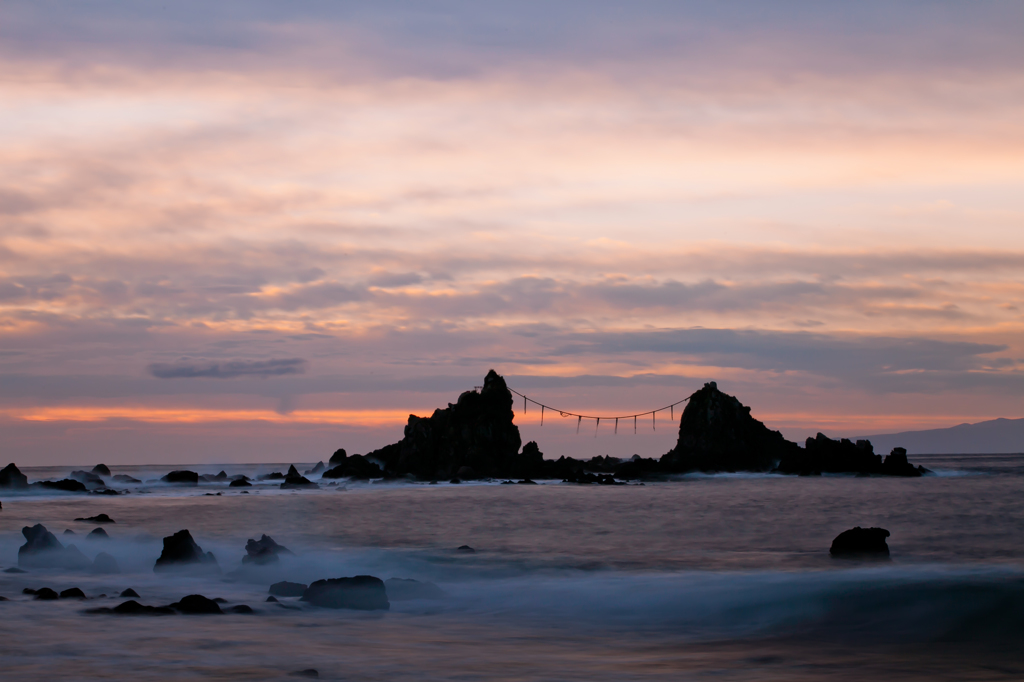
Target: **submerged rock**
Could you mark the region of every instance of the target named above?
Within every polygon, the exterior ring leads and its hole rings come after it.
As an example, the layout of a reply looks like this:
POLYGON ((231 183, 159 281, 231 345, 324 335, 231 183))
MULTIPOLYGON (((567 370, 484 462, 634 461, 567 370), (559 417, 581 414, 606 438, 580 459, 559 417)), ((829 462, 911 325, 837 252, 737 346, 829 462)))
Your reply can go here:
POLYGON ((119 597, 126 598, 140 598, 140 596, 133 588, 128 588, 120 593, 119 597))
POLYGON ((197 472, 186 470, 176 470, 168 473, 160 479, 162 482, 178 484, 197 485, 199 480, 199 476, 197 472))
POLYGON ((319 678, 319 674, 317 670, 312 668, 307 668, 309 669, 305 669, 289 673, 289 676, 317 679, 319 678))
POLYGON ((73 520, 77 521, 94 523, 103 524, 108 523, 113 524, 117 522, 104 513, 102 513, 92 517, 80 517, 73 520))
POLYGON ((196 568, 203 567, 219 571, 216 559, 211 551, 204 553, 202 549, 194 540, 187 529, 164 538, 161 556, 156 561, 153 571, 157 572, 179 568, 196 568))
POLYGON ((24 570, 16 567, 10 567, 3 570, 4 573, 15 574, 23 574, 28 572, 24 570))
POLYGON ((83 569, 87 568, 92 564, 73 544, 65 548, 41 523, 31 527, 23 527, 22 532, 27 542, 19 548, 18 559, 20 566, 32 568, 50 568, 83 569))
POLYGON ((260 540, 249 539, 245 547, 247 555, 242 558, 242 563, 252 563, 258 565, 265 565, 271 563, 278 562, 278 554, 293 554, 289 549, 276 543, 270 536, 263 534, 260 540))
POLYGON ((51 588, 44 587, 32 593, 35 600, 55 600, 59 599, 59 594, 51 588))
POLYGON ((224 613, 217 602, 202 595, 194 594, 186 596, 177 602, 168 605, 173 609, 181 613, 190 615, 219 614, 224 613))
POLYGON ((308 587, 306 584, 284 581, 272 584, 269 588, 269 594, 282 597, 301 597, 305 592, 308 587))
POLYGON ((86 540, 95 540, 100 539, 104 540, 109 539, 109 536, 103 528, 96 528, 86 536, 86 540))
POLYGON ((61 599, 77 598, 78 599, 86 599, 86 596, 80 588, 74 587, 73 588, 65 589, 58 594, 61 599))
POLYGON ((458 547, 456 551, 467 553, 475 553, 475 549, 468 545, 463 545, 458 547))
POLYGON ((434 583, 393 577, 384 582, 389 601, 403 601, 424 599, 429 600, 443 599, 447 594, 434 583))
POLYGON ((383 580, 372 576, 363 575, 353 577, 319 580, 311 584, 303 594, 301 600, 321 607, 330 608, 364 610, 390 610, 390 605, 383 580))
POLYGON ((68 492, 88 492, 87 487, 82 482, 71 479, 64 479, 56 481, 40 481, 32 485, 44 488, 58 490, 68 492))
POLYGON ((91 473, 100 476, 110 477, 111 475, 110 469, 104 464, 102 463, 95 466, 91 471, 91 473))
POLYGON ((885 539, 890 536, 890 532, 882 528, 862 528, 858 526, 840 533, 833 541, 830 548, 830 554, 834 557, 865 558, 883 558, 888 557, 890 553, 885 539))
POLYGON ((138 484, 142 482, 142 481, 131 476, 122 474, 112 476, 113 481, 121 483, 134 484, 138 484))
POLYGON ((253 614, 254 610, 250 606, 246 605, 236 605, 229 608, 227 612, 238 614, 253 614))
POLYGON ((243 478, 232 480, 229 484, 229 488, 251 487, 251 483, 247 480, 243 478))
POLYGON ((304 472, 304 475, 314 475, 323 472, 326 468, 322 461, 319 461, 313 468, 308 470, 304 472))
POLYGON ((24 488, 28 487, 28 481, 27 476, 22 473, 14 463, 11 463, 0 471, 0 488, 24 488))
POLYGON ((152 615, 156 616, 167 615, 175 615, 175 611, 169 607, 156 607, 143 605, 136 601, 130 600, 119 605, 113 608, 106 607, 87 610, 85 613, 90 614, 134 615, 152 615))

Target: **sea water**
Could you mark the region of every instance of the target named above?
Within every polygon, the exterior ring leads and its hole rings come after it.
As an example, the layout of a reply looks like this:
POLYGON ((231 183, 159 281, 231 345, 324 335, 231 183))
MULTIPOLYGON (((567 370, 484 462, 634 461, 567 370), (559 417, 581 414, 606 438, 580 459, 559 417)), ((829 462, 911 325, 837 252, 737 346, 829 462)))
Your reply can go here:
MULTIPOLYGON (((22 526, 42 523, 65 544, 73 543, 90 558, 103 551, 116 557, 122 573, 102 576, 53 569, 0 574, 0 676, 4 679, 278 679, 311 667, 325 680, 495 680, 866 679, 1024 679, 1024 455, 915 457, 935 473, 916 479, 841 476, 693 475, 643 485, 589 486, 551 482, 533 485, 340 482, 314 490, 280 490, 279 481, 255 482, 246 492, 219 482, 179 488, 155 481, 170 467, 115 467, 144 481, 118 496, 0 491, 0 568, 16 566, 22 526), (431 581, 446 592, 442 599, 394 601, 386 613, 319 609, 290 598, 267 604, 268 585, 281 580, 300 582, 363 574, 431 581), (92 615, 85 611, 126 601, 116 596, 130 586, 144 604, 165 605, 196 593, 254 607, 255 614, 163 617, 92 615), (152 572, 164 537, 183 528, 218 559, 220 574, 183 575, 152 572), (837 533, 857 525, 888 528, 891 561, 855 562, 832 559, 827 550, 837 533), (242 565, 246 540, 266 533, 295 553, 267 567, 242 565), (90 600, 34 601, 22 589, 81 587, 90 600), (85 538, 96 525, 73 520, 101 513, 111 515, 107 541, 85 538)), ((203 466, 200 472, 254 475, 288 466, 203 466)), ((22 468, 31 480, 65 476, 71 468, 22 468)))

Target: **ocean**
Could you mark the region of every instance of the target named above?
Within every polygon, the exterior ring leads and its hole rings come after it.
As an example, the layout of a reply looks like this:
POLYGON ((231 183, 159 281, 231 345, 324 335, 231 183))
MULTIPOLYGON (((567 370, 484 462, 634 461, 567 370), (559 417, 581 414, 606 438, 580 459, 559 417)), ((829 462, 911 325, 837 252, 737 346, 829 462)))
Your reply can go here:
MULTIPOLYGON (((183 487, 143 482, 121 496, 0 491, 0 569, 16 566, 22 526, 40 523, 91 558, 101 551, 114 555, 122 573, 104 576, 52 568, 0 574, 0 675, 4 680, 153 679, 270 680, 311 668, 331 680, 856 680, 997 680, 1024 679, 1024 455, 914 456, 934 473, 917 479, 841 476, 803 477, 746 474, 689 475, 643 485, 587 486, 549 482, 533 485, 344 482, 317 490, 282 491, 274 481, 258 482, 245 494, 222 483, 183 487), (446 593, 441 599, 392 601, 390 612, 319 609, 286 597, 268 604, 268 585, 281 580, 300 582, 364 574, 432 581, 446 593), (164 605, 195 593, 253 607, 255 614, 153 617, 86 614, 86 610, 125 602, 119 592, 136 589, 143 604, 164 605), (183 528, 216 557, 222 573, 202 575, 153 573, 163 538, 183 528), (827 551, 835 535, 854 526, 887 528, 891 561, 866 562, 832 559, 827 551), (295 553, 268 567, 242 566, 246 541, 266 533, 295 553), (89 600, 36 601, 22 590, 82 588, 89 600), (104 541, 85 538, 96 525, 73 520, 101 513, 113 518, 104 541)), ((286 469, 288 464, 193 466, 201 473, 255 474, 286 469)), ((148 482, 176 467, 110 467, 148 482)), ((73 467, 21 468, 31 480, 65 476, 73 467)))

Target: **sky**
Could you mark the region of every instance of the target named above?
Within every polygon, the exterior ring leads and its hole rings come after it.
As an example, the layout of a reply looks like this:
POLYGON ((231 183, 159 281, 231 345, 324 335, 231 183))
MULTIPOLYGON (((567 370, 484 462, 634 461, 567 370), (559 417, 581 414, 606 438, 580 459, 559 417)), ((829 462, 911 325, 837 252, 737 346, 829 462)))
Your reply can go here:
MULTIPOLYGON (((795 440, 820 431, 838 437, 1024 416, 1024 5, 1018 2, 516 2, 404 0, 365 2, 7 0, 0 9, 0 459, 25 465, 226 462, 316 462, 340 447, 361 453, 398 440, 409 413, 425 415, 473 388, 492 367, 520 392, 564 410, 609 415, 642 412, 681 400, 710 380, 752 407, 754 415, 795 440)), ((516 424, 550 456, 659 456, 675 444, 676 428, 667 412, 632 433, 546 414, 516 406, 516 424)))

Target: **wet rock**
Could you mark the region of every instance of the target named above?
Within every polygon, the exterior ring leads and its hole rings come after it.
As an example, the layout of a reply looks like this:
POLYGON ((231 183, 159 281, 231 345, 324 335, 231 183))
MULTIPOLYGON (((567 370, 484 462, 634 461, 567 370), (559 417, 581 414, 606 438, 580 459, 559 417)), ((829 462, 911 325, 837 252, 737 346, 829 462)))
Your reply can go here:
POLYGON ((229 488, 243 488, 252 487, 248 480, 242 479, 238 479, 230 481, 229 488))
POLYGON ((4 469, 0 470, 0 488, 24 488, 28 487, 28 479, 18 468, 14 463, 9 463, 4 469))
POLYGON ((318 488, 319 486, 315 483, 302 476, 289 476, 280 487, 282 489, 301 489, 318 488))
POLYGON ((513 477, 536 477, 540 472, 543 460, 536 457, 535 447, 520 453, 521 439, 518 427, 513 423, 513 400, 503 378, 491 369, 484 380, 482 390, 462 392, 456 403, 436 411, 428 418, 410 415, 401 441, 367 454, 370 460, 382 462, 387 476, 398 477, 410 474, 421 480, 451 479, 464 467, 471 468, 474 477, 492 478, 513 477))
POLYGON ((332 455, 329 459, 328 464, 329 467, 333 467, 344 462, 347 457, 347 451, 343 448, 338 448, 332 455))
POLYGON ((285 475, 280 472, 270 472, 272 473, 257 476, 257 480, 281 480, 285 479, 285 475))
POLYGON ((33 593, 36 600, 55 600, 59 599, 59 594, 51 588, 43 587, 33 593))
POLYGON ((122 474, 112 476, 113 481, 126 484, 138 484, 142 482, 142 481, 131 476, 122 474))
POLYGON ((247 555, 242 558, 242 564, 251 563, 257 565, 265 565, 271 563, 278 562, 278 554, 293 554, 289 549, 276 543, 270 536, 263 534, 260 540, 249 539, 245 547, 247 555))
POLYGON ((179 601, 168 606, 173 609, 183 614, 193 615, 214 614, 219 614, 224 613, 217 602, 202 595, 194 594, 184 597, 179 601))
POLYGON ((428 600, 443 599, 447 595, 442 589, 432 582, 423 582, 412 579, 405 579, 392 577, 384 582, 389 601, 428 600))
POLYGON ((159 479, 163 482, 167 483, 193 485, 197 485, 199 480, 199 475, 195 472, 187 470, 174 470, 159 479))
POLYGON ((206 568, 219 571, 216 560, 212 552, 204 553, 202 549, 194 540, 187 529, 176 533, 163 539, 163 550, 154 567, 154 571, 158 572, 178 568, 206 568))
POLYGON ((353 577, 319 580, 311 584, 302 595, 301 600, 320 607, 344 609, 369 610, 390 610, 390 605, 383 580, 372 576, 363 575, 353 577))
POLYGON ((223 470, 213 476, 209 477, 212 481, 217 482, 222 482, 228 480, 228 475, 227 477, 226 471, 223 470))
POLYGON ((335 479, 345 477, 349 477, 355 479, 364 479, 379 478, 383 476, 383 472, 378 464, 370 461, 365 457, 361 455, 351 455, 353 456, 347 457, 333 468, 326 471, 322 474, 322 479, 335 479))
POLYGON ((120 593, 119 597, 126 598, 140 598, 140 596, 133 588, 128 588, 120 593))
POLYGON ((475 553, 475 549, 468 545, 463 545, 458 547, 456 551, 467 553, 475 553))
POLYGON ((41 523, 31 527, 23 527, 22 532, 27 542, 19 548, 19 566, 31 568, 52 568, 83 569, 88 567, 91 563, 74 545, 64 546, 41 523))
POLYGON ((87 492, 88 488, 82 482, 71 479, 63 479, 56 481, 40 481, 32 485, 43 488, 68 492, 87 492))
POLYGON ((778 461, 799 450, 797 445, 785 439, 780 432, 770 430, 761 422, 751 416, 750 409, 734 397, 719 390, 715 382, 710 382, 690 396, 680 419, 677 445, 661 459, 662 467, 671 472, 699 471, 718 472, 747 471, 768 471, 773 469, 778 461))
POLYGON ((119 605, 113 608, 99 608, 86 610, 86 613, 92 614, 133 615, 150 615, 154 616, 171 615, 175 615, 175 611, 169 607, 156 607, 143 605, 136 601, 130 600, 119 605))
POLYGON ((71 473, 69 477, 84 484, 88 487, 102 487, 106 485, 100 476, 94 473, 81 470, 76 470, 71 473))
POLYGON ((308 470, 304 472, 304 475, 314 475, 323 472, 326 468, 323 462, 319 461, 313 468, 308 470))
POLYGON ((15 574, 23 574, 28 572, 24 570, 16 567, 11 567, 3 570, 4 573, 15 574))
POLYGON ((269 588, 269 594, 281 597, 300 597, 304 594, 308 587, 306 584, 284 581, 272 584, 269 588))
POLYGON ((77 521, 104 524, 108 523, 113 524, 117 522, 104 513, 103 513, 90 517, 80 517, 73 520, 77 521))
POLYGON ((86 599, 86 596, 80 588, 74 587, 73 588, 65 589, 58 594, 61 599, 77 598, 78 599, 86 599))
POLYGON ((116 574, 120 573, 120 568, 115 558, 111 555, 105 552, 101 552, 95 557, 90 571, 95 574, 116 574))
POLYGON ((890 536, 890 532, 882 528, 862 528, 858 526, 840 533, 833 541, 829 551, 833 557, 856 558, 888 558, 890 553, 885 539, 890 536))
POLYGON ((253 614, 254 610, 247 605, 235 605, 228 609, 228 612, 238 614, 253 614))
POLYGON ((104 540, 109 539, 109 536, 103 528, 96 528, 87 535, 86 538, 88 540, 104 540))
POLYGON ((100 476, 110 477, 111 475, 110 469, 104 464, 102 463, 95 466, 91 471, 91 473, 100 476))
POLYGON ((319 674, 317 670, 312 668, 290 672, 288 676, 301 677, 315 679, 319 679, 319 674))

